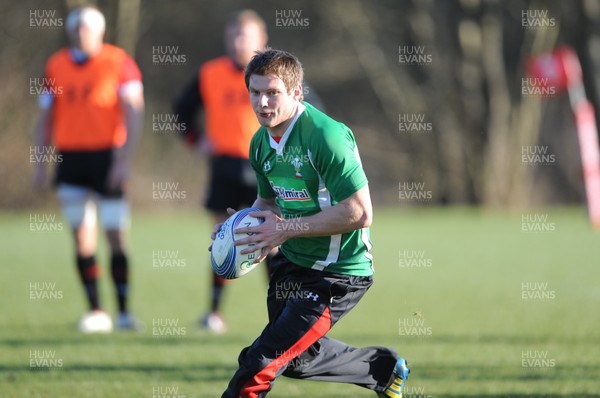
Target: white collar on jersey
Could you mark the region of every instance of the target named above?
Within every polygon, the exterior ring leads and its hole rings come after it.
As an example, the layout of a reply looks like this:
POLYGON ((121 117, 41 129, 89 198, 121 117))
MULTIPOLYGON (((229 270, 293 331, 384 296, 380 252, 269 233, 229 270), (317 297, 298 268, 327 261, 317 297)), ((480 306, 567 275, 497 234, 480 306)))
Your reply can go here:
POLYGON ((297 107, 297 111, 291 123, 286 130, 278 144, 269 134, 270 146, 276 150, 276 154, 280 156, 283 154, 283 149, 288 138, 297 120, 306 108, 300 101, 297 107))

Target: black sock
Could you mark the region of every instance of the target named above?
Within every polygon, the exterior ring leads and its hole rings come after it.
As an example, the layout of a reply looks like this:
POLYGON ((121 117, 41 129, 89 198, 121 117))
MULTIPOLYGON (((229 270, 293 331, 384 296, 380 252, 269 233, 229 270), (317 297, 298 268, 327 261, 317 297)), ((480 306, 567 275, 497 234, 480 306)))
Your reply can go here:
POLYGON ((218 276, 211 270, 213 278, 212 290, 211 305, 211 312, 218 312, 220 307, 224 286, 226 282, 224 278, 218 276))
POLYGON ((124 253, 113 253, 111 257, 111 272, 116 291, 118 304, 119 312, 123 313, 127 312, 128 281, 128 260, 124 253))
POLYGON ((84 287, 85 293, 89 304, 90 310, 99 310, 99 299, 98 295, 97 282, 99 270, 98 266, 96 262, 95 256, 83 257, 78 255, 76 261, 81 282, 84 287))

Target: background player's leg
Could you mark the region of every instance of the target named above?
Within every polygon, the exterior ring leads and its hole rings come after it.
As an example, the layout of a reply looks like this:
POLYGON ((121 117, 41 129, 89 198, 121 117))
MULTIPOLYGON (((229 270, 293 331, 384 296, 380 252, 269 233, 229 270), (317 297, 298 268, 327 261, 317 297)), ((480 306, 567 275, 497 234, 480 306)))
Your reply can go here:
MULTIPOLYGON (((240 181, 237 177, 239 174, 239 160, 225 156, 215 156, 211 158, 211 172, 209 192, 205 205, 207 209, 210 213, 214 224, 222 223, 229 217, 227 213, 227 208, 232 208, 238 210, 241 203, 240 181)), ((227 329, 226 324, 221 314, 221 308, 225 286, 228 281, 215 275, 210 264, 210 259, 209 257, 210 286, 209 309, 204 315, 201 320, 201 327, 216 333, 224 333, 227 329)))
MULTIPOLYGON (((224 333, 226 330, 226 324, 223 319, 220 311, 222 302, 224 288, 227 281, 215 274, 211 266, 209 268, 211 284, 210 295, 210 308, 203 318, 201 322, 202 327, 217 333, 224 333)), ((229 214, 221 212, 214 211, 212 212, 214 224, 221 223, 227 220, 229 214)))
POLYGON ((97 241, 96 208, 90 197, 89 192, 86 188, 72 185, 60 184, 58 187, 58 197, 61 203, 61 207, 64 217, 71 227, 73 239, 74 239, 77 269, 84 289, 90 310, 96 310, 100 309, 97 285, 97 280, 99 271, 95 256, 97 241))
POLYGON ((140 325, 130 314, 128 306, 129 290, 129 260, 127 243, 129 224, 129 206, 124 198, 101 198, 99 201, 99 215, 110 247, 111 255, 111 275, 115 288, 119 314, 117 325, 120 329, 138 329, 140 325))
POLYGON ((127 304, 128 306, 128 278, 129 274, 128 259, 124 245, 125 235, 124 231, 117 229, 107 229, 106 232, 107 239, 109 243, 111 252, 111 275, 116 290, 118 307, 119 313, 127 313, 128 311, 127 304))
POLYGON ((88 302, 90 311, 100 310, 97 281, 100 271, 95 256, 97 244, 97 234, 96 211, 94 203, 89 199, 84 206, 84 215, 82 220, 78 227, 72 228, 75 243, 77 268, 88 302))
POLYGON ((112 320, 101 310, 97 284, 99 273, 99 268, 95 257, 97 241, 97 223, 95 203, 90 198, 90 194, 87 188, 66 184, 59 184, 57 191, 64 217, 71 227, 75 245, 77 270, 87 299, 90 312, 82 317, 79 323, 80 330, 87 333, 102 332, 108 332, 112 330, 112 320))

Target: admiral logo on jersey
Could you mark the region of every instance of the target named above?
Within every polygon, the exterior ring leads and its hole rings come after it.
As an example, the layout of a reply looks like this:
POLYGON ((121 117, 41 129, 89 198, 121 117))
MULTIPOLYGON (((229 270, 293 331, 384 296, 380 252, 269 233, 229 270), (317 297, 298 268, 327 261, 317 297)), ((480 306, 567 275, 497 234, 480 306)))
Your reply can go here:
POLYGON ((311 198, 306 188, 299 190, 293 189, 295 188, 287 189, 280 186, 276 186, 272 181, 271 184, 274 192, 276 193, 278 197, 284 201, 310 201, 311 198))

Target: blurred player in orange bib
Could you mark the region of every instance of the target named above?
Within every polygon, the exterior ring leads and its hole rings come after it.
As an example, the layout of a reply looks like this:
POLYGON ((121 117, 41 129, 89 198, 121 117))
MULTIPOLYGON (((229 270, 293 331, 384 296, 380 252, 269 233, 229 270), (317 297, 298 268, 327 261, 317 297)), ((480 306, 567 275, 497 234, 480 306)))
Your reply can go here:
MULTIPOLYGON (((211 171, 210 184, 206 207, 213 216, 215 223, 223 223, 228 217, 227 208, 239 208, 251 205, 257 196, 256 180, 248 159, 248 152, 252 136, 260 126, 253 112, 244 82, 244 69, 256 51, 261 50, 266 46, 267 40, 266 26, 264 21, 255 11, 243 10, 231 16, 225 25, 225 45, 228 55, 214 59, 203 64, 196 75, 185 88, 175 104, 174 111, 187 128, 185 139, 188 144, 210 158, 211 171), (205 128, 202 136, 195 120, 199 108, 204 111, 205 128)), ((211 272, 211 292, 210 309, 201 320, 201 326, 216 333, 223 333, 226 329, 226 325, 220 313, 221 301, 225 280, 211 272)))
MULTIPOLYGON (((62 156, 56 171, 55 182, 64 217, 72 228, 75 244, 77 268, 84 287, 90 310, 79 322, 80 331, 88 333, 109 332, 113 330, 113 322, 100 306, 97 283, 99 268, 96 259, 98 217, 105 232, 111 251, 111 272, 117 295, 118 308, 117 327, 121 329, 136 329, 140 326, 128 310, 128 258, 126 240, 129 224, 129 207, 125 196, 135 145, 142 126, 144 107, 143 88, 140 71, 134 60, 122 49, 103 42, 105 23, 104 15, 96 8, 85 6, 72 10, 65 21, 70 45, 51 56, 46 65, 45 78, 49 93, 39 97, 40 116, 36 129, 36 145, 43 146, 53 144, 62 156)), ((46 172, 44 163, 38 163, 34 173, 34 183, 39 189, 46 186, 46 172)))

